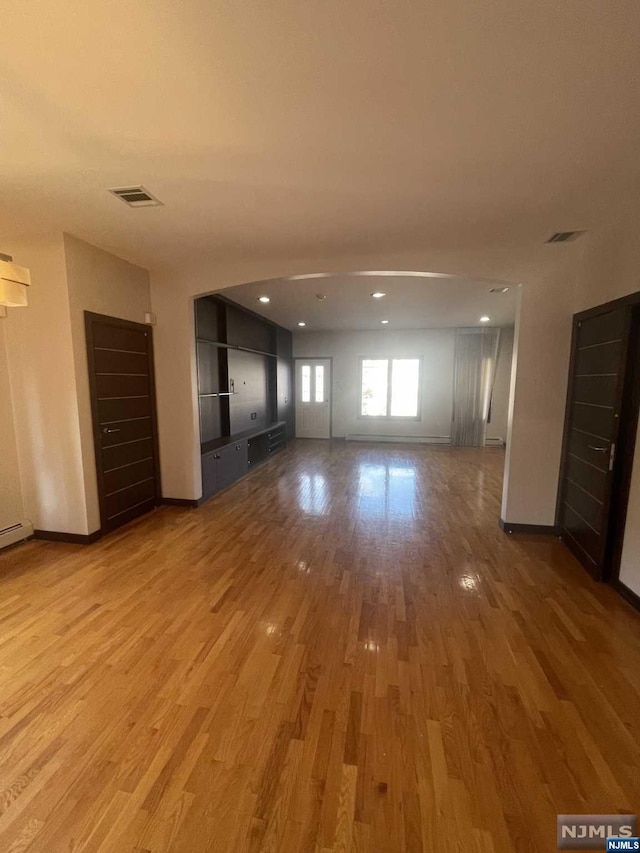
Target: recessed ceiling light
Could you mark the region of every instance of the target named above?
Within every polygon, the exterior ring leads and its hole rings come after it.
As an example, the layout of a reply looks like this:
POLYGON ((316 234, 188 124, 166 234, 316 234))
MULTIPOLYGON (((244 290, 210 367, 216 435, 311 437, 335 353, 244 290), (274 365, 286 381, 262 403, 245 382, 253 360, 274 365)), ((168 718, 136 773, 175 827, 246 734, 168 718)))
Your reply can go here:
POLYGON ((391 321, 387 320, 380 320, 381 324, 387 324, 391 321))
POLYGON ((503 286, 505 287, 495 287, 490 289, 491 294, 492 293, 496 293, 503 294, 508 292, 510 288, 507 286, 503 286))
POLYGON ((480 322, 485 323, 490 322, 491 318, 489 316, 485 315, 480 317, 480 322))
POLYGON ((371 296, 376 299, 384 298, 383 297, 387 294, 384 292, 378 292, 380 291, 371 293, 371 296))
POLYGON ((265 304, 270 302, 270 298, 268 296, 264 295, 258 298, 261 303, 265 303, 265 304))
POLYGON ((296 324, 300 327, 302 327, 306 326, 306 322, 302 321, 301 321, 296 324))

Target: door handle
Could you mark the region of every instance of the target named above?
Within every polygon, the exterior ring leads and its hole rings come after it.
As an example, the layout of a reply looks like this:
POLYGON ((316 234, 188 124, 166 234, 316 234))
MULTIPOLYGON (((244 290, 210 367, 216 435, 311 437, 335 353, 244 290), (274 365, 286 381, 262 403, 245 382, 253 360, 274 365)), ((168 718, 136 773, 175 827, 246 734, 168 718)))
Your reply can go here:
POLYGON ((106 427, 102 430, 104 434, 109 434, 116 433, 120 432, 120 428, 112 428, 106 427))
POLYGON ((608 448, 603 446, 596 446, 588 445, 588 449, 592 450, 592 451, 604 453, 608 451, 608 448))

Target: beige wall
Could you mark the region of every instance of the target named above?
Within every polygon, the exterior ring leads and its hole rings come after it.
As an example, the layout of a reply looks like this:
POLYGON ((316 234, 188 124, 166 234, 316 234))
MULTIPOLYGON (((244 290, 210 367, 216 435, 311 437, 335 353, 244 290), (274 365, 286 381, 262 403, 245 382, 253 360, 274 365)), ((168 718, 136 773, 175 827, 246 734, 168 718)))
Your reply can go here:
POLYGON ((87 533, 99 529, 100 524, 93 435, 89 390, 84 317, 85 311, 107 315, 136 322, 143 323, 145 313, 151 310, 149 272, 70 235, 64 234, 64 244, 72 336, 83 475, 87 517, 87 533))
MULTIPOLYGON (((448 441, 450 437, 453 405, 453 379, 456 329, 424 329, 420 330, 386 330, 324 333, 320 332, 294 333, 294 356, 306 357, 325 356, 333 358, 332 399, 332 433, 336 438, 351 435, 393 436, 448 441), (364 418, 359 417, 359 361, 361 357, 400 358, 416 357, 421 359, 421 416, 419 420, 399 420, 364 418)), ((488 437, 506 438, 508 401, 513 333, 511 329, 504 329, 505 336, 501 345, 496 380, 492 423, 488 430, 488 437)))
POLYGON ((9 310, 7 318, 1 321, 4 325, 13 403, 13 411, 25 513, 36 529, 83 534, 87 532, 87 517, 81 453, 77 398, 64 250, 62 234, 27 239, 3 241, 3 250, 12 255, 16 263, 30 268, 32 281, 28 308, 9 310))
POLYGON ((10 379, 5 336, 6 318, 0 317, 0 530, 24 520, 24 509, 18 459, 18 453, 11 397, 10 379))
POLYGON ((195 345, 194 297, 185 286, 186 280, 178 275, 169 273, 162 276, 152 274, 152 303, 157 319, 154 335, 162 493, 166 498, 200 498, 202 494, 199 419, 197 393, 197 374, 195 345))
MULTIPOLYGON (((146 311, 150 311, 150 289, 148 272, 69 235, 55 234, 36 238, 3 241, 3 250, 13 255, 15 262, 30 268, 32 281, 27 309, 10 309, 7 318, 0 320, 6 339, 6 353, 13 403, 0 416, 0 435, 7 435, 11 419, 15 427, 15 443, 20 468, 24 512, 36 529, 85 535, 100 528, 84 330, 84 310, 142 322, 146 311)), ((7 504, 16 505, 15 466, 3 459, 2 473, 13 485, 13 497, 5 499, 7 504)), ((3 391, 2 358, 0 354, 0 395, 3 391)))

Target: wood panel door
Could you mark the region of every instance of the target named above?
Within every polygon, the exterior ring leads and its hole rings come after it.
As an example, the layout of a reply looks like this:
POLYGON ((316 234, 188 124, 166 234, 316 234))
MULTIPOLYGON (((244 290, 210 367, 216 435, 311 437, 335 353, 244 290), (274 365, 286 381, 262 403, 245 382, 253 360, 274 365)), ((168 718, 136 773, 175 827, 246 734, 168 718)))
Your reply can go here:
POLYGON ((559 520, 561 537, 593 576, 600 579, 604 576, 611 523, 612 494, 615 481, 616 460, 627 369, 631 312, 628 306, 607 309, 604 305, 601 313, 593 312, 575 319, 570 370, 559 502, 559 520))
POLYGON ((85 323, 96 464, 102 533, 113 530, 155 507, 160 502, 160 478, 154 374, 152 329, 148 326, 92 313, 85 311, 85 323))

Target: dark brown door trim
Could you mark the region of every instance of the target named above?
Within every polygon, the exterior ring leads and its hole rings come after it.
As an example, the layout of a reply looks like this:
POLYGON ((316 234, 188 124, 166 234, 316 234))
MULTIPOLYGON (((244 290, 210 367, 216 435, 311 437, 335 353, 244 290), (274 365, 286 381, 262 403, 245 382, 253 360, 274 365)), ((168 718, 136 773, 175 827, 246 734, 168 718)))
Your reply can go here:
POLYGON ((112 529, 107 523, 107 514, 105 498, 105 487, 103 469, 100 456, 102 447, 98 406, 98 394, 94 342, 94 323, 122 329, 130 329, 145 333, 148 342, 147 353, 149 376, 149 397, 153 452, 154 456, 155 502, 156 507, 162 502, 161 495, 160 462, 157 417, 156 391, 154 365, 153 333, 152 326, 96 313, 84 311, 88 372, 94 442, 94 449, 101 523, 100 534, 102 535, 112 529))

